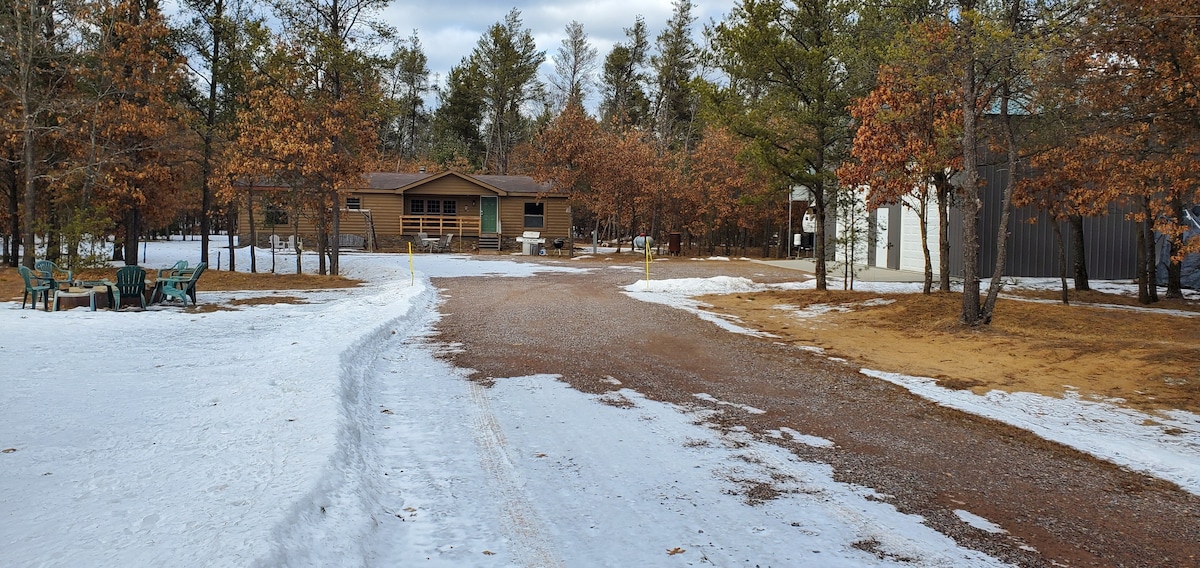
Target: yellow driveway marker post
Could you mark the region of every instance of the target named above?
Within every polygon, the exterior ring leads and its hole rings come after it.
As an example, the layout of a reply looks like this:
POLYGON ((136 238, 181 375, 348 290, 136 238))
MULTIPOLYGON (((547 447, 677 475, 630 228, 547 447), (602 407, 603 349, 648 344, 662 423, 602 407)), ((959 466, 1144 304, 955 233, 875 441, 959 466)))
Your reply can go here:
POLYGON ((645 252, 645 262, 646 284, 647 291, 650 287, 650 265, 652 258, 651 251, 649 245, 649 236, 644 240, 643 244, 645 252))

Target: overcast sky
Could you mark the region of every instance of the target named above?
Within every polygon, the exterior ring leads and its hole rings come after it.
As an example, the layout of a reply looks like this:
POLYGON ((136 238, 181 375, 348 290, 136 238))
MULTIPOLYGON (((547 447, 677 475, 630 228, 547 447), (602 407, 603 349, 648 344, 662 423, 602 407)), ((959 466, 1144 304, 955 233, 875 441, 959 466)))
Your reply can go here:
MULTIPOLYGON (((582 24, 591 44, 597 51, 597 74, 614 43, 625 41, 624 29, 632 26, 639 14, 646 22, 651 53, 655 52, 655 40, 673 13, 672 0, 528 0, 518 3, 508 0, 394 0, 376 17, 395 29, 401 38, 407 38, 415 29, 428 60, 432 83, 442 86, 450 69, 470 53, 487 28, 502 21, 514 6, 520 11, 524 28, 531 30, 539 50, 544 51, 546 58, 541 68, 540 78, 544 83, 553 71, 551 57, 555 55, 566 35, 565 28, 573 20, 582 24)), ((714 21, 722 21, 738 0, 693 0, 693 38, 701 46, 704 27, 714 21)), ((180 14, 180 0, 163 0, 163 11, 179 25, 186 16, 180 14)), ((260 12, 270 23, 278 25, 266 1, 259 3, 260 12)), ((587 105, 593 109, 599 104, 594 89, 587 105)), ((436 97, 431 95, 426 101, 436 106, 436 97)))
MULTIPOLYGON (((394 1, 382 14, 383 21, 395 28, 402 37, 407 37, 412 30, 416 30, 429 61, 434 82, 442 83, 449 69, 470 53, 486 29, 493 24, 501 22, 512 7, 519 9, 524 27, 531 30, 539 49, 546 52, 546 62, 542 68, 542 80, 553 70, 550 59, 557 51, 565 37, 565 27, 573 20, 582 23, 592 45, 598 50, 598 67, 613 45, 624 40, 624 28, 631 27, 639 14, 646 20, 652 52, 655 39, 671 16, 673 8, 671 0, 573 0, 508 2, 483 0, 427 0, 423 1, 394 1)), ((704 26, 712 20, 721 21, 738 0, 694 0, 693 16, 697 17, 693 29, 698 44, 704 26)))

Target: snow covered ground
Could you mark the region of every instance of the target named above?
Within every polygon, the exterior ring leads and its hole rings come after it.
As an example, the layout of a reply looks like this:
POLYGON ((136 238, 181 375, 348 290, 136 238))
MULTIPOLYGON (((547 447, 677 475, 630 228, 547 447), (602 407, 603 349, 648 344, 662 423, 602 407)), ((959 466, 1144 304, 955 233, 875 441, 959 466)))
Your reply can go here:
MULTIPOLYGON (((23 311, 16 302, 0 303, 0 547, 4 565, 21 566, 630 566, 710 565, 725 566, 990 566, 1000 562, 957 545, 922 522, 872 498, 870 489, 833 482, 828 466, 797 461, 790 453, 736 431, 726 435, 701 425, 704 414, 648 400, 628 389, 616 392, 631 408, 605 404, 604 397, 576 392, 551 376, 516 377, 482 388, 435 356, 443 346, 430 336, 439 303, 429 277, 475 275, 522 277, 537 271, 582 269, 450 255, 418 255, 412 275, 405 255, 347 254, 342 271, 370 285, 346 290, 200 293, 202 303, 219 304, 255 297, 296 296, 302 303, 236 305, 236 310, 190 313, 174 307, 153 307, 145 312, 23 311), (753 506, 737 495, 739 485, 784 479, 795 491, 753 506)), ((1149 435, 1128 437, 1131 452, 1161 455, 1154 472, 1189 479, 1196 492, 1196 416, 1154 417, 1186 431, 1171 448, 1149 435), (1177 474, 1170 456, 1193 462, 1191 474, 1177 474)), ((1112 434, 1153 431, 1107 405, 1076 400, 1064 402, 1091 420, 1124 425, 1112 434)), ((198 256, 199 242, 150 243, 143 265, 155 268, 198 256)), ((638 284, 640 297, 678 302, 714 282, 638 284)), ((1071 416, 1040 417, 1022 425, 1075 439, 1086 435, 1067 428, 1071 416)), ((1015 412, 1029 401, 1002 397, 978 397, 966 404, 1015 412)), ((785 429, 778 433, 823 446, 828 441, 785 429)), ((988 520, 962 510, 965 524, 993 527, 988 520)))

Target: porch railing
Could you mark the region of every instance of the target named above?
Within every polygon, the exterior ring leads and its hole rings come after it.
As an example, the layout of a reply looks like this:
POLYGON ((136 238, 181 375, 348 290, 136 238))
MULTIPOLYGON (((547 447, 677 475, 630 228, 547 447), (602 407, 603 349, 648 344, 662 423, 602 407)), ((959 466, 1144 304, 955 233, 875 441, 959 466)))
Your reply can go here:
POLYGON ((450 233, 455 233, 458 237, 467 236, 480 236, 480 218, 476 216, 411 215, 401 215, 400 220, 402 235, 415 235, 421 232, 438 235, 450 233))

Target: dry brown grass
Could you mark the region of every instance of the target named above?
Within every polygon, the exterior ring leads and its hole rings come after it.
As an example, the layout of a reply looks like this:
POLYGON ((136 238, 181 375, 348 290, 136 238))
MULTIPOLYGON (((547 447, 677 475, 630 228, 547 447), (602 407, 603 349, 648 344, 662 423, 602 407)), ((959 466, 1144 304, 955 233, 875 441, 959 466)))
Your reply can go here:
POLYGON ((1200 312, 1197 302, 1164 301, 1145 311, 1097 307, 1095 303, 1137 305, 1134 299, 1091 291, 1083 296, 1089 302, 1067 305, 1000 298, 992 324, 973 328, 958 323, 962 294, 940 293, 929 295, 842 292, 789 291, 704 297, 713 311, 738 317, 749 327, 770 333, 790 343, 823 347, 829 355, 841 357, 863 367, 937 379, 944 386, 982 393, 993 389, 1036 392, 1058 397, 1071 390, 1087 398, 1122 399, 1130 406, 1148 410, 1170 408, 1200 411, 1200 319, 1167 314, 1164 309, 1200 312), (843 306, 851 311, 802 318, 794 310, 818 304, 843 306))

